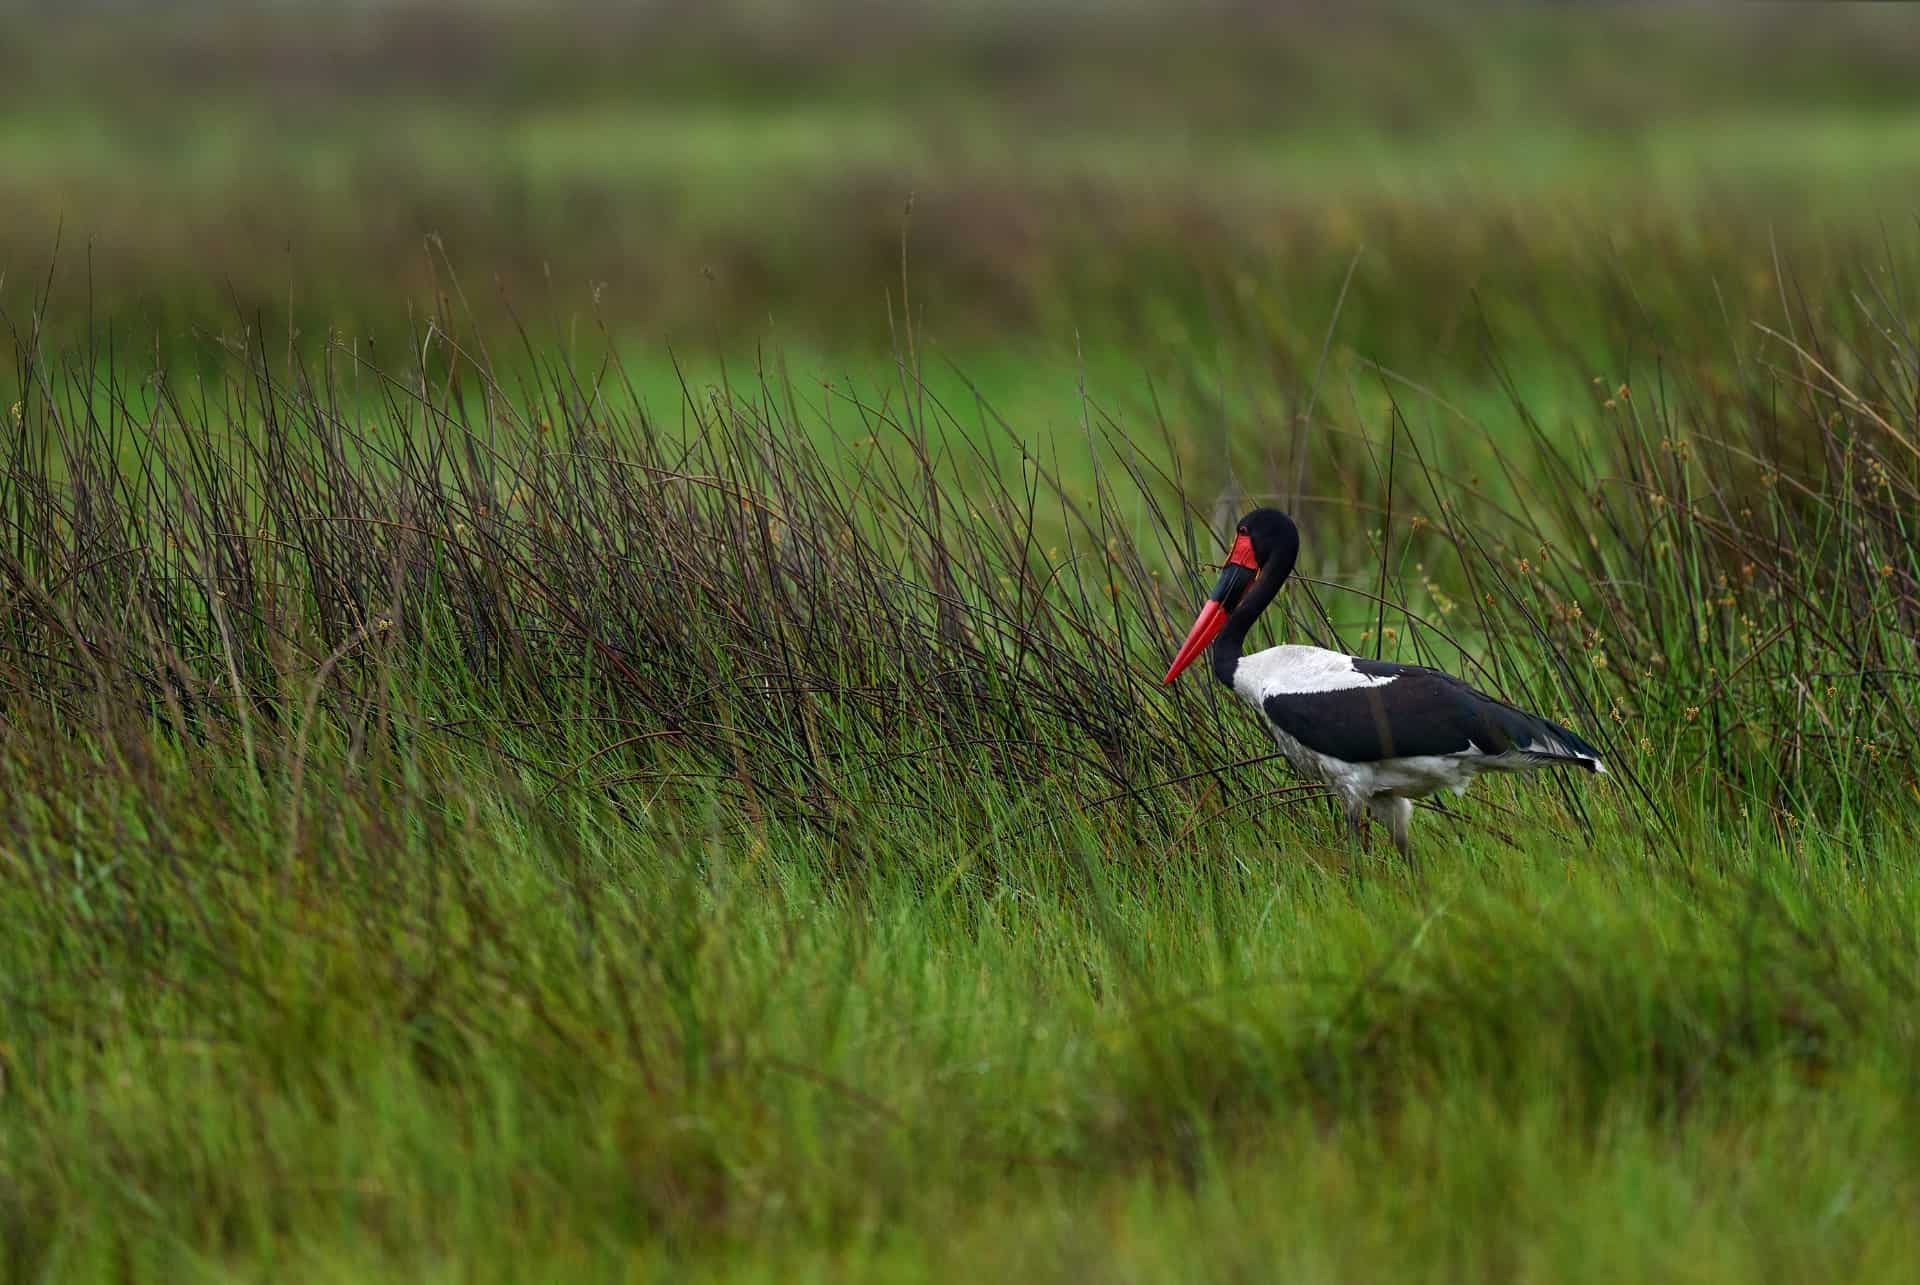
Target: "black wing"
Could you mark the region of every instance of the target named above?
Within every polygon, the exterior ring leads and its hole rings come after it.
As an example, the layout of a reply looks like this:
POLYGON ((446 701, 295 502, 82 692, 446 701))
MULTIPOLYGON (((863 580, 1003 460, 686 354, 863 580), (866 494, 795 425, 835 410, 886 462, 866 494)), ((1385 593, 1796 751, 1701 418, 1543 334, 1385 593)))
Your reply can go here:
POLYGON ((1261 705, 1274 726, 1310 749, 1343 761, 1361 763, 1394 758, 1465 753, 1473 749, 1492 756, 1516 751, 1545 758, 1599 761, 1599 753, 1570 730, 1482 694, 1453 676, 1431 668, 1354 658, 1356 672, 1392 681, 1370 686, 1318 692, 1270 692, 1261 705))

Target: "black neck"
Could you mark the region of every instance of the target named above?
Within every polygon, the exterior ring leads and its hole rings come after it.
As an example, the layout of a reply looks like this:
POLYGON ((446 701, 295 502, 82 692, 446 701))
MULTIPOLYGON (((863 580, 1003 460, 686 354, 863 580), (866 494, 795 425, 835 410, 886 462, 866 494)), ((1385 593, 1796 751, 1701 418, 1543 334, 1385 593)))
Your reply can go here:
POLYGON ((1292 570, 1290 563, 1262 569, 1229 616, 1225 625, 1212 646, 1212 665, 1216 680, 1231 687, 1247 634, 1254 623, 1275 597, 1292 570))

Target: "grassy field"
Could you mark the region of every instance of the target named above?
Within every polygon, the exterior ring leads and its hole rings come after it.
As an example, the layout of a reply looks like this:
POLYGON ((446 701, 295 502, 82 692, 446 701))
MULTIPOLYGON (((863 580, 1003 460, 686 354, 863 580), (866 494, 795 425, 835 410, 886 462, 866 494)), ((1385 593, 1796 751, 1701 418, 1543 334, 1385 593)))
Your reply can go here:
POLYGON ((42 21, 10 52, 0 139, 0 299, 12 337, 0 412, 0 1281, 1179 1280, 1920 1280, 1920 545, 1920 329, 1906 61, 1920 28, 1893 9, 1804 19, 1518 13, 1500 24, 1295 14, 1214 31, 1144 8, 1123 20, 839 16, 486 18, 404 6, 354 19, 42 21), (1415 857, 1352 848, 1326 795, 1287 774, 1250 711, 1198 678, 1158 683, 1241 510, 1260 501, 1300 517, 1303 562, 1260 635, 1439 665, 1575 727, 1607 753, 1610 776, 1489 782, 1415 818, 1415 857))

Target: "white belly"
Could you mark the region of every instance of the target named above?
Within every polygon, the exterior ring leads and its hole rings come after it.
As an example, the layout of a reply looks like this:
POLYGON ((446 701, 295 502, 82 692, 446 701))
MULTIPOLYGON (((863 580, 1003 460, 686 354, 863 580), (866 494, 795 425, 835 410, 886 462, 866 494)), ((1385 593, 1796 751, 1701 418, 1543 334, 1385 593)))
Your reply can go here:
POLYGON ((1277 744, 1293 768, 1304 777, 1325 783, 1350 803, 1360 803, 1382 795, 1416 799, 1447 790, 1462 794, 1482 767, 1490 765, 1488 758, 1475 752, 1461 755, 1433 755, 1386 759, 1369 763, 1353 763, 1316 752, 1275 728, 1274 733, 1277 744))

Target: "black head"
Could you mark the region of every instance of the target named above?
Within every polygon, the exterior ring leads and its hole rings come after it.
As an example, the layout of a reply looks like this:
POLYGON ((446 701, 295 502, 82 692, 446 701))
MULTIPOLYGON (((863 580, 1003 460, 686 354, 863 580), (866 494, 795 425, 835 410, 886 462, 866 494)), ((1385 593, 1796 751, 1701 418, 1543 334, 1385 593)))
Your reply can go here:
POLYGON ((1250 542, 1258 573, 1262 576, 1276 576, 1283 579, 1292 572, 1299 552, 1299 535, 1297 527, 1286 513, 1272 508, 1258 508, 1244 515, 1236 525, 1236 537, 1245 536, 1250 542))
MULTIPOLYGON (((1234 632, 1230 633, 1234 654, 1254 616, 1261 612, 1293 570, 1299 547, 1298 529, 1285 513, 1264 507, 1246 514, 1238 523, 1229 553, 1218 579, 1162 681, 1170 683, 1234 621, 1234 632)), ((1216 667, 1223 662, 1216 655, 1216 667)))

